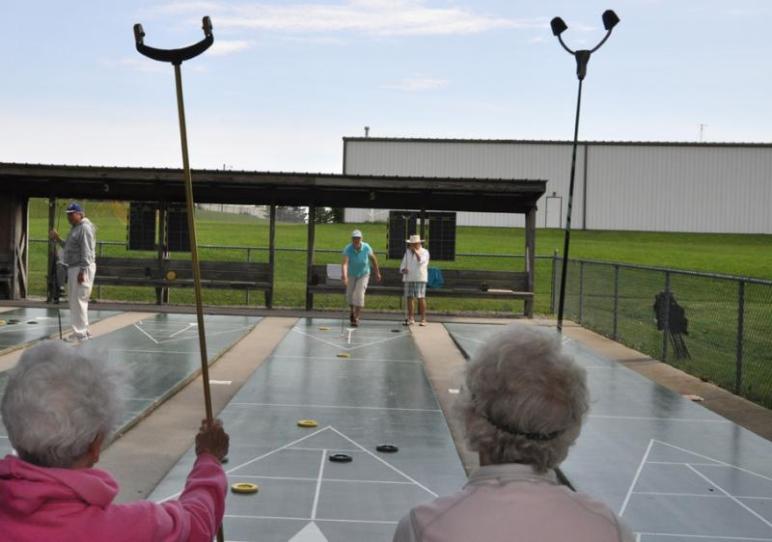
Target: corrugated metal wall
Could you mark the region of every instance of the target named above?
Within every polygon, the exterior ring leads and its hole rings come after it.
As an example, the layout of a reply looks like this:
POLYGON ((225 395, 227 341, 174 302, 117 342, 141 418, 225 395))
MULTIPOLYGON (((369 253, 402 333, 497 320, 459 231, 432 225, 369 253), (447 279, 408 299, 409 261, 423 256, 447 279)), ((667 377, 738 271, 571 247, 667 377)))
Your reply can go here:
MULTIPOLYGON (((567 203, 571 153, 570 146, 558 144, 528 144, 516 145, 493 143, 452 142, 372 141, 345 141, 345 174, 366 174, 464 178, 475 179, 491 178, 548 180, 547 195, 554 192, 567 203)), ((524 216, 519 214, 481 213, 462 212, 457 214, 458 225, 524 226, 524 216)), ((580 224, 583 210, 580 183, 583 170, 583 152, 579 152, 574 207, 574 224, 580 224)), ((541 201, 537 213, 537 225, 542 228, 547 223, 556 226, 558 222, 557 207, 549 207, 556 217, 546 217, 544 205, 541 201)))
MULTIPOLYGON (((619 230, 751 233, 772 233, 772 146, 632 144, 588 143, 579 145, 574 198, 573 223, 575 228, 619 230), (587 197, 587 213, 583 208, 587 197)), ((477 178, 547 179, 547 192, 538 204, 537 227, 560 227, 562 214, 566 212, 571 152, 571 145, 552 142, 491 142, 360 139, 345 141, 345 173, 477 178)), ((523 216, 494 213, 458 213, 458 224, 466 225, 523 226, 523 216)), ((370 211, 351 210, 346 221, 365 222, 371 217, 370 211)), ((375 212, 376 219, 385 220, 387 213, 375 212)))

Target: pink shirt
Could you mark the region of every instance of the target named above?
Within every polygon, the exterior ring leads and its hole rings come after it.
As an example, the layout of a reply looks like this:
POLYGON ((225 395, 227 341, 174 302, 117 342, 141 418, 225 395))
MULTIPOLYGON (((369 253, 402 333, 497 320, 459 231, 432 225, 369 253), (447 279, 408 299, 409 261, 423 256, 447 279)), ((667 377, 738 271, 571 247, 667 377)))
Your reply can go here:
POLYGON ((211 541, 223 518, 227 479, 217 459, 207 454, 201 454, 187 479, 186 486, 179 499, 159 504, 148 501, 140 501, 128 504, 111 504, 119 489, 116 481, 106 472, 99 469, 71 469, 43 468, 30 464, 10 454, 0 461, 0 542, 38 542, 45 541, 70 542, 106 542, 139 541, 156 542, 211 541))
POLYGON ((518 464, 501 464, 481 467, 474 473, 461 491, 416 507, 400 521, 393 542, 467 542, 474 541, 497 542, 529 541, 548 542, 634 542, 634 536, 606 506, 559 483, 553 472, 543 475, 536 474, 530 466, 518 464))

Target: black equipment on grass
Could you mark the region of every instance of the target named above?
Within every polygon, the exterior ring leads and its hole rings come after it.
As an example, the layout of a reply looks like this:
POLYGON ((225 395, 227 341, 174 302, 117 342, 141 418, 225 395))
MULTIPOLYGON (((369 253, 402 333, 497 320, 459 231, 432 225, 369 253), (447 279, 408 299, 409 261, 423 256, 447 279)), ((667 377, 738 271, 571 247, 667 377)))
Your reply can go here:
POLYGON ((672 292, 668 291, 663 291, 656 294, 653 308, 655 313, 657 329, 666 333, 669 338, 672 345, 677 359, 690 359, 690 354, 684 339, 684 335, 688 335, 688 318, 686 317, 684 308, 678 304, 672 292))

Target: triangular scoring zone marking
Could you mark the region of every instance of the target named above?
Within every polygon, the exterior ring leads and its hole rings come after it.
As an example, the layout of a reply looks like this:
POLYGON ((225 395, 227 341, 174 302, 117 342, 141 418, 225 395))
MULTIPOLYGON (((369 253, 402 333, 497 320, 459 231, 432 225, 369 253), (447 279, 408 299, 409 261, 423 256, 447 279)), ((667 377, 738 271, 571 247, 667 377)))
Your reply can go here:
MULTIPOLYGON (((326 431, 331 431, 338 435, 357 448, 357 450, 365 453, 387 467, 412 484, 418 487, 433 497, 437 497, 439 495, 404 472, 383 459, 332 426, 328 425, 312 432, 300 438, 260 455, 250 459, 225 471, 228 476, 238 470, 250 465, 284 450, 292 449, 305 441, 326 431)), ((162 503, 180 496, 181 492, 177 492, 158 501, 162 503)), ((391 481, 371 481, 373 482, 387 484, 392 483, 391 481)))
POLYGON ((768 526, 772 528, 772 522, 749 507, 736 496, 723 488, 708 476, 696 469, 697 466, 706 467, 720 467, 733 469, 767 481, 772 482, 772 477, 767 476, 736 465, 731 464, 685 448, 651 438, 636 471, 619 512, 619 517, 623 516, 635 491, 640 476, 646 464, 672 464, 684 466, 719 490, 723 495, 768 526), (697 461, 658 461, 649 459, 654 445, 664 446, 676 451, 683 455, 694 457, 697 461))

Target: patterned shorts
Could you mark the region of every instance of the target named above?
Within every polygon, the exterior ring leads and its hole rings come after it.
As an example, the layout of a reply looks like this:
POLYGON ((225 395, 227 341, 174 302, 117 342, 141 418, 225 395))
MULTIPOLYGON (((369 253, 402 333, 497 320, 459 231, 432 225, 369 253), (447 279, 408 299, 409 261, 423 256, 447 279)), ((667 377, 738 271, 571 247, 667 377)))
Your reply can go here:
POLYGON ((412 298, 416 298, 421 299, 426 297, 426 292, 427 282, 404 282, 404 293, 405 297, 412 298))

